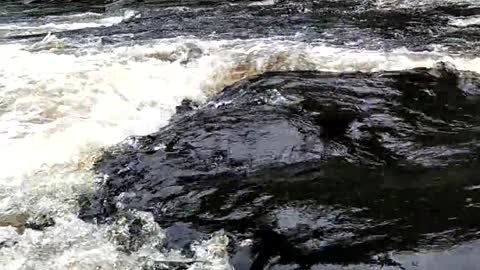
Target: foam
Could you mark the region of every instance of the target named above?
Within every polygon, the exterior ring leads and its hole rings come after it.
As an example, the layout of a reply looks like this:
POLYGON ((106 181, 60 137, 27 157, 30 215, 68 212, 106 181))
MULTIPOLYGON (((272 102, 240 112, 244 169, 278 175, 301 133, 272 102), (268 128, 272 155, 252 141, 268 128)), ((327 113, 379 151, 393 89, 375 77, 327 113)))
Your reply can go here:
POLYGON ((87 28, 106 27, 112 26, 135 17, 139 16, 139 14, 132 10, 125 10, 122 14, 109 16, 96 13, 89 13, 75 14, 67 16, 50 16, 36 22, 28 22, 13 24, 0 24, 0 37, 6 37, 18 35, 28 35, 39 34, 49 32, 55 32, 71 30, 75 30, 87 28))
POLYGON ((451 5, 470 5, 474 6, 479 4, 477 0, 374 0, 373 2, 377 8, 397 9, 400 8, 425 8, 438 6, 451 5))
POLYGON ((147 264, 176 260, 192 262, 191 269, 231 269, 226 250, 228 238, 220 232, 208 240, 194 245, 195 256, 186 258, 178 252, 162 253, 153 247, 164 239, 163 232, 148 213, 133 213, 146 221, 145 232, 148 240, 136 251, 130 254, 121 251, 121 245, 115 235, 122 235, 126 225, 120 221, 110 225, 97 225, 86 223, 76 217, 79 196, 92 193, 98 180, 91 167, 103 147, 117 143, 129 136, 147 134, 166 124, 181 100, 186 97, 201 101, 221 90, 225 86, 243 78, 267 71, 290 70, 363 71, 396 70, 433 65, 440 60, 453 63, 458 69, 480 71, 480 58, 447 55, 441 48, 432 52, 412 52, 402 48, 386 52, 344 49, 325 45, 286 41, 273 38, 268 39, 208 41, 182 37, 173 39, 156 40, 132 46, 128 44, 109 46, 92 44, 73 53, 66 51, 31 50, 31 45, 7 44, 0 45, 0 152, 5 154, 0 156, 0 213, 10 224, 0 224, 0 242, 18 243, 0 250, 0 269, 27 269, 35 264, 35 269, 140 269, 147 264), (42 231, 21 228, 25 219, 34 219, 43 214, 55 220, 55 225, 42 231))
POLYGON ((465 27, 473 25, 480 25, 480 16, 470 16, 472 17, 460 18, 453 19, 450 21, 450 25, 456 26, 459 27, 465 27))

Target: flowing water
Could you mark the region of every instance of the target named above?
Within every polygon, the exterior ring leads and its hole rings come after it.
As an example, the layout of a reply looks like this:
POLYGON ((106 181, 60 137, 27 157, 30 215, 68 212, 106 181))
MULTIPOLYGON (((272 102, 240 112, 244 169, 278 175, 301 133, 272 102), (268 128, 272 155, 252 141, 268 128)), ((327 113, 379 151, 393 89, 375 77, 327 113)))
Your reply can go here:
MULTIPOLYGON (((123 250, 121 242, 129 233, 122 221, 106 225, 90 224, 78 218, 78 198, 94 192, 98 178, 91 169, 102 148, 118 143, 130 135, 142 135, 151 133, 167 123, 182 99, 187 97, 202 102, 226 86, 243 78, 264 72, 289 70, 356 71, 401 70, 417 67, 430 67, 439 61, 450 62, 459 70, 480 71, 480 2, 472 0, 333 0, 199 1, 195 0, 45 1, 4 0, 0 5, 0 166, 0 269, 153 269, 163 262, 192 262, 189 269, 231 269, 226 248, 229 238, 220 231, 206 241, 195 243, 192 254, 157 250, 155 246, 165 238, 164 232, 147 212, 130 213, 143 220, 142 234, 147 240, 134 252, 123 250)), ((465 262, 478 265, 479 259, 474 256, 480 245, 469 242, 453 247, 415 254, 404 252, 395 255, 399 261, 414 261, 428 270, 440 266, 453 269, 465 262), (445 253, 458 255, 455 260, 443 261, 445 253)))

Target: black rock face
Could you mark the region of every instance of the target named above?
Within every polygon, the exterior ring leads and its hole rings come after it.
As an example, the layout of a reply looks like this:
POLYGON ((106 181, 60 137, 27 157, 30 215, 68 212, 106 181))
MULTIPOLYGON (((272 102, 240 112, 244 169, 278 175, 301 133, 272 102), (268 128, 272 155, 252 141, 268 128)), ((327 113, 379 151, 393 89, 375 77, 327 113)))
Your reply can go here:
POLYGON ((439 64, 437 68, 371 73, 285 72, 269 73, 239 82, 225 89, 209 103, 198 108, 185 101, 170 124, 156 133, 147 136, 129 138, 125 143, 108 150, 95 166, 104 181, 90 203, 83 202, 82 218, 110 223, 122 211, 132 209, 152 212, 159 224, 174 234, 178 231, 189 232, 173 238, 173 246, 184 248, 189 240, 220 229, 226 230, 232 236, 232 263, 239 269, 273 269, 266 265, 278 264, 281 269, 318 269, 318 263, 349 264, 384 264, 401 267, 388 257, 371 256, 397 250, 415 250, 423 248, 442 248, 478 237, 477 232, 480 228, 480 192, 476 189, 480 182, 480 82, 478 74, 457 71, 445 64, 439 64), (239 248, 238 241, 252 238, 255 245, 248 250, 239 248))

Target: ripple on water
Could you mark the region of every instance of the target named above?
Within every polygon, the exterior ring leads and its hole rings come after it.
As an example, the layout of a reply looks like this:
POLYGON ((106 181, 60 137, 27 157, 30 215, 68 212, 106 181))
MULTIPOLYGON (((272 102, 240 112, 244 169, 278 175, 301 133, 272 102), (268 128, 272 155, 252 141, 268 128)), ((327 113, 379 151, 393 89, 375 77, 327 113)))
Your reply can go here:
MULTIPOLYGON (((93 192, 99 180, 90 168, 102 148, 121 141, 128 136, 147 134, 166 124, 180 101, 186 97, 202 101, 218 92, 225 86, 244 78, 268 71, 304 70, 353 71, 397 70, 423 66, 431 66, 438 61, 452 62, 459 69, 480 71, 480 58, 449 54, 448 48, 436 47, 427 51, 413 51, 400 46, 386 50, 357 48, 326 38, 330 34, 335 38, 344 25, 329 28, 337 18, 330 18, 326 25, 327 33, 311 43, 309 26, 313 6, 292 4, 281 7, 281 1, 261 1, 249 6, 247 13, 215 26, 210 16, 216 12, 225 15, 246 7, 230 5, 217 9, 188 7, 149 11, 117 10, 112 6, 109 14, 104 14, 105 6, 84 14, 81 6, 71 6, 77 13, 66 15, 54 11, 60 7, 49 6, 43 11, 32 8, 29 15, 36 16, 43 12, 51 15, 29 19, 7 7, 14 23, 2 18, 0 25, 0 37, 5 38, 0 46, 0 153, 6 153, 0 159, 0 269, 141 269, 151 267, 165 268, 177 263, 185 263, 192 269, 229 269, 226 248, 229 239, 220 232, 194 243, 191 254, 181 254, 174 250, 158 251, 166 233, 144 212, 125 213, 125 218, 111 225, 95 225, 79 220, 76 215, 78 210, 77 198, 93 192), (140 242, 132 241, 129 230, 136 219, 141 221, 140 242), (251 20, 248 15, 266 15, 257 25, 234 27, 245 22, 241 17, 251 20), (170 36, 197 34, 203 38, 181 37, 161 39, 164 32, 170 36), (279 10, 277 22, 268 16, 268 11, 274 7, 279 10), (125 252, 125 246, 135 246, 136 252, 125 252), (281 36, 277 26, 284 30, 289 37, 281 36), (205 26, 207 35, 195 33, 205 26), (254 31, 262 33, 255 39, 254 31), (296 16, 284 17, 288 12, 296 16), (206 16, 195 19, 203 12, 206 16), (171 15, 179 12, 182 16, 171 15), (183 24, 178 21, 183 16, 183 24), (293 18, 293 24, 287 18, 293 18)), ((346 36, 358 30, 367 37, 372 34, 376 43, 379 39, 374 31, 352 27, 346 36)), ((121 8, 130 7, 125 0, 121 8)), ((345 6, 348 15, 351 7, 345 6)))

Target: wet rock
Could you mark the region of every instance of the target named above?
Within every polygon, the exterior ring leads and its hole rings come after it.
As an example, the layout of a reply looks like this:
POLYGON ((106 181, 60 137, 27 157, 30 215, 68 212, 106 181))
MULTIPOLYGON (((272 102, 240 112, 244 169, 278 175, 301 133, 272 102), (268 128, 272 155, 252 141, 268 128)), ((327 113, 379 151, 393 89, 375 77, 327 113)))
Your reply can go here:
POLYGON ((189 249, 194 242, 204 240, 206 239, 206 235, 201 233, 195 229, 191 229, 189 225, 182 223, 178 223, 166 229, 166 241, 162 247, 168 250, 181 250, 185 251, 189 249))
POLYGON ((182 100, 180 105, 176 107, 176 114, 178 115, 182 115, 186 113, 190 112, 198 108, 199 106, 199 104, 194 101, 190 99, 186 99, 182 100))
POLYGON ((42 230, 48 227, 51 227, 55 225, 55 222, 53 218, 45 214, 41 214, 36 216, 35 216, 27 220, 25 227, 30 229, 37 230, 42 230))
POLYGON ((447 246, 476 238, 480 225, 480 213, 477 208, 480 198, 480 193, 473 187, 479 185, 480 125, 480 82, 478 74, 457 71, 450 65, 442 63, 435 68, 373 73, 284 72, 269 73, 241 81, 225 89, 208 103, 198 109, 174 118, 169 125, 157 132, 146 136, 129 138, 125 143, 107 150, 95 167, 104 180, 90 203, 85 203, 80 215, 85 219, 112 223, 119 211, 131 209, 151 212, 159 224, 171 232, 174 247, 185 248, 192 236, 222 229, 230 233, 232 262, 240 269, 322 269, 320 265, 381 265, 397 268, 399 264, 383 254, 393 251, 447 246), (253 246, 246 248, 240 243, 253 238, 253 246), (188 234, 177 226, 182 223, 189 223, 188 234), (188 241, 183 240, 179 235, 186 235, 188 241))

